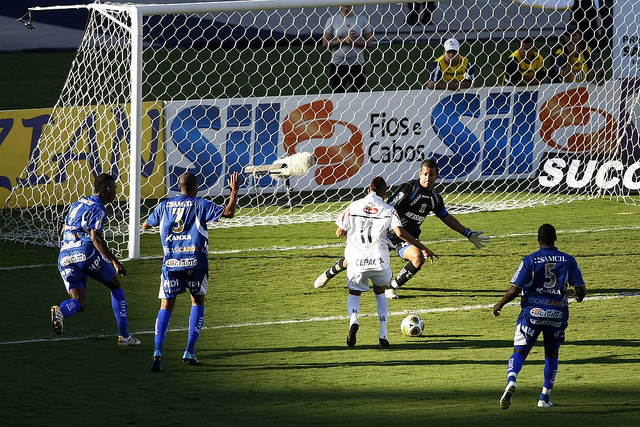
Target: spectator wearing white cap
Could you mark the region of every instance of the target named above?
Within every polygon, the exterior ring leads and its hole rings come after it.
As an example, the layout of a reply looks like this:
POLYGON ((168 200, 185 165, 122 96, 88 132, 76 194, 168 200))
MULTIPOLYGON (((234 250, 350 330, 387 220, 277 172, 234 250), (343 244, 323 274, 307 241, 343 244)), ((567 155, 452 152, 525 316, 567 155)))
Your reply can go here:
POLYGON ((427 84, 428 89, 449 90, 455 90, 464 89, 472 87, 475 79, 475 73, 473 64, 465 57, 459 54, 460 44, 455 38, 448 38, 443 45, 443 55, 439 57, 433 62, 430 72, 430 78, 427 84))

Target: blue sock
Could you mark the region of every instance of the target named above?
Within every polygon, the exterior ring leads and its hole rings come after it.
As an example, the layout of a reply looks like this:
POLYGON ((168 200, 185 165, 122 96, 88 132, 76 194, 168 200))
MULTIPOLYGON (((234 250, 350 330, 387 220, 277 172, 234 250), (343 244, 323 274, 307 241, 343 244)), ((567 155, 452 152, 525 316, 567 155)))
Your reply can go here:
POLYGON ((189 322, 189 335, 188 340, 187 347, 186 351, 192 354, 196 353, 195 352, 195 345, 199 337, 199 335, 204 323, 204 305, 192 305, 190 317, 189 322))
POLYGON ((549 400, 549 395, 553 387, 558 369, 558 358, 553 358, 545 357, 545 361, 543 391, 540 396, 540 400, 545 400, 547 403, 549 400))
POLYGON ((111 299, 113 311, 115 315, 119 330, 119 334, 126 338, 130 336, 127 330, 128 324, 128 313, 127 304, 124 293, 123 289, 116 289, 111 291, 111 299))
POLYGON ((80 311, 81 307, 80 302, 76 299, 69 299, 62 302, 59 306, 62 313, 65 318, 71 316, 80 311))
POLYGON ((507 380, 508 382, 512 381, 516 381, 517 376, 521 370, 525 361, 526 357, 524 354, 518 352, 514 352, 508 362, 508 370, 507 374, 508 378, 507 380))
POLYGON ((162 355, 162 352, 165 338, 171 316, 172 313, 168 310, 164 309, 160 309, 157 316, 156 320, 155 329, 155 335, 154 339, 155 343, 154 351, 154 355, 162 355))

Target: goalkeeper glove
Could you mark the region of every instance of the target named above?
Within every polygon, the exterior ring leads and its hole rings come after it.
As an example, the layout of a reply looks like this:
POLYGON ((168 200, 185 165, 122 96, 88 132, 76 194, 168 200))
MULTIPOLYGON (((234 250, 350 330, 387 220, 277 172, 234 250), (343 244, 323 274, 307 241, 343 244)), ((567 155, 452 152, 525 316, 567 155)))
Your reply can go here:
POLYGON ((483 231, 472 231, 468 228, 464 231, 464 236, 478 248, 480 249, 484 247, 488 244, 490 240, 490 236, 482 236, 483 231))

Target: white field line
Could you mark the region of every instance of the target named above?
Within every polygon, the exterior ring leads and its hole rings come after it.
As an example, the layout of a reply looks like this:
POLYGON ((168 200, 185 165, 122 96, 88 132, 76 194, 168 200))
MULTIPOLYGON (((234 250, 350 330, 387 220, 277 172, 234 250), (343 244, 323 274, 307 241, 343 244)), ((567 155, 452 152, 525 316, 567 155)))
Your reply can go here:
MULTIPOLYGON (((203 327, 202 329, 209 330, 249 327, 280 325, 301 323, 322 322, 341 320, 347 320, 349 316, 333 316, 329 317, 317 317, 306 319, 243 323, 203 327)), ((432 308, 416 310, 407 310, 389 313, 390 316, 404 316, 410 314, 424 314, 450 312, 472 310, 487 310, 492 309, 493 305, 472 305, 474 306, 450 307, 432 308)), ((98 334, 79 337, 74 337, 66 338, 62 337, 12 341, 0 341, 0 345, 8 345, 57 342, 83 340, 88 339, 116 337, 118 335, 108 334, 98 334)), ((596 301, 640 296, 640 292, 632 292, 609 296, 598 296, 586 297, 584 301, 596 301)), ((131 332, 136 335, 150 335, 156 332, 152 330, 131 332)), ((189 328, 175 328, 167 330, 169 332, 185 332, 189 328)), ((362 314, 358 317, 378 317, 377 313, 362 314)), ((509 307, 518 306, 520 303, 511 302, 504 307, 509 307)))
MULTIPOLYGON (((327 244, 307 246, 297 246, 287 247, 275 246, 268 248, 235 249, 216 251, 209 251, 209 255, 219 255, 254 252, 287 251, 294 250, 313 250, 331 248, 344 247, 344 243, 336 243, 334 244, 327 244)), ((629 230, 640 230, 640 225, 638 226, 630 226, 602 228, 584 229, 559 231, 558 234, 577 234, 629 230)), ((47 267, 57 267, 57 264, 36 264, 31 265, 4 267, 0 267, 0 271, 28 269, 47 267)), ((445 239, 429 241, 423 241, 423 243, 428 244, 451 242, 466 242, 466 238, 452 238, 450 239, 445 239)), ((538 233, 515 233, 489 237, 493 238, 504 238, 528 236, 536 236, 538 233)), ((159 255, 157 256, 149 256, 139 258, 144 260, 161 259, 164 257, 159 255)), ((128 261, 131 259, 126 259, 123 261, 128 261)))

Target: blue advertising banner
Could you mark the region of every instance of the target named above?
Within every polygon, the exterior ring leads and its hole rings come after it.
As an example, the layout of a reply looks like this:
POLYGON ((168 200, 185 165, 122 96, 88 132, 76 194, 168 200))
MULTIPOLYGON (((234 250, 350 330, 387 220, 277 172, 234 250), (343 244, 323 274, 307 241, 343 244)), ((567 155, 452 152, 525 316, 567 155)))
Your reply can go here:
MULTIPOLYGON (((167 164, 167 186, 174 192, 177 176, 187 170, 200 174, 203 185, 213 196, 224 190, 227 176, 234 171, 243 171, 246 166, 270 164, 280 157, 304 151, 313 153, 319 161, 309 174, 292 180, 294 189, 315 189, 357 187, 372 176, 383 175, 390 182, 396 183, 413 178, 422 160, 437 158, 444 182, 538 178, 543 187, 552 188, 561 181, 566 182, 573 156, 578 154, 580 159, 593 157, 595 170, 605 166, 608 172, 621 178, 615 183, 637 191, 638 125, 626 106, 635 105, 630 97, 637 96, 637 86, 629 82, 608 82, 603 86, 584 84, 544 85, 530 89, 505 87, 472 89, 460 92, 442 91, 408 91, 234 99, 196 100, 167 103, 165 107, 167 164), (617 159, 620 163, 605 164, 606 159, 617 159), (622 94, 623 98, 611 99, 611 93, 622 94)), ((268 192, 279 184, 270 178, 247 176, 249 185, 256 185, 268 192)), ((592 180, 606 189, 612 181, 599 180, 595 171, 592 180)))

